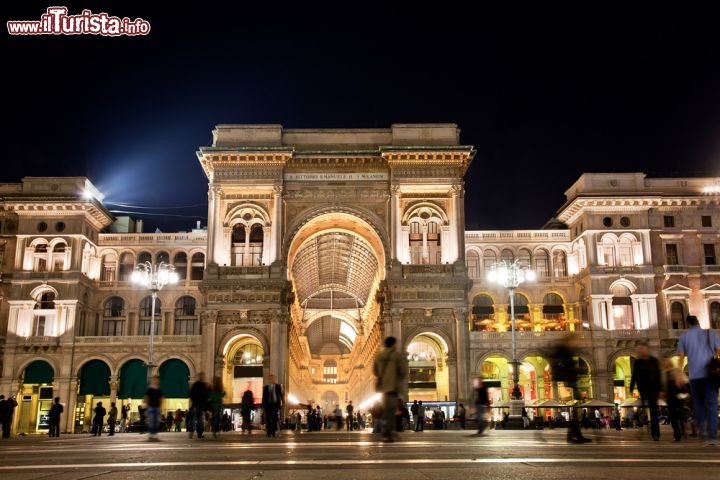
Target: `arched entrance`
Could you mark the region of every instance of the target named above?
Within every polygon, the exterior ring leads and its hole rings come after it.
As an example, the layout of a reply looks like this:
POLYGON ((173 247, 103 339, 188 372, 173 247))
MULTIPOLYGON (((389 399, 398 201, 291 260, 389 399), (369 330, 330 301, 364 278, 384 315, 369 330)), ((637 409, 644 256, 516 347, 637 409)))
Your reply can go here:
POLYGON ((190 369, 184 361, 177 359, 168 359, 159 366, 158 373, 160 380, 160 388, 164 396, 163 414, 167 414, 170 411, 183 410, 187 410, 189 406, 188 400, 189 392, 190 369))
POLYGON ((415 336, 408 344, 406 349, 409 367, 408 400, 439 401, 449 401, 449 378, 447 361, 448 347, 446 342, 437 334, 426 332, 415 336))
POLYGON ((228 344, 225 356, 225 367, 222 380, 226 393, 225 403, 241 404, 243 393, 247 390, 252 391, 255 403, 259 404, 262 397, 262 390, 266 358, 262 343, 255 336, 248 334, 240 334, 228 344))
POLYGON ((97 359, 93 359, 83 364, 79 372, 79 376, 78 394, 75 414, 74 429, 76 433, 90 432, 92 425, 93 407, 100 400, 109 411, 110 399, 110 385, 111 369, 104 361, 97 359))
POLYGON ((54 397, 53 393, 54 369, 50 363, 44 360, 34 360, 23 369, 21 387, 16 400, 18 401, 16 432, 22 434, 45 433, 49 430, 48 415, 54 397))
MULTIPOLYGON (((380 338, 375 293, 385 274, 385 243, 378 230, 361 216, 339 211, 323 213, 309 220, 298 229, 287 243, 288 275, 295 293, 295 304, 291 310, 293 314, 290 336, 291 354, 289 360, 289 393, 304 403, 317 403, 328 390, 326 386, 330 382, 339 402, 354 401, 357 405, 372 394, 373 386, 370 362, 361 367, 351 364, 354 352, 365 347, 366 340, 380 338), (325 376, 326 361, 334 362, 334 376, 325 376)), ((374 341, 367 357, 372 358, 378 345, 374 341)))
MULTIPOLYGON (((510 384, 510 366, 508 361, 505 357, 494 355, 486 358, 482 363, 480 369, 480 373, 484 383, 487 388, 492 405, 500 405, 509 400, 509 391, 508 387, 510 384)), ((496 418, 502 418, 502 412, 498 409, 493 409, 493 416, 496 418)))
POLYGON ((124 363, 120 368, 119 385, 117 396, 118 400, 118 409, 123 405, 128 405, 130 409, 128 418, 130 423, 140 420, 138 406, 142 403, 146 391, 148 387, 147 380, 147 367, 145 361, 138 359, 131 359, 124 363))

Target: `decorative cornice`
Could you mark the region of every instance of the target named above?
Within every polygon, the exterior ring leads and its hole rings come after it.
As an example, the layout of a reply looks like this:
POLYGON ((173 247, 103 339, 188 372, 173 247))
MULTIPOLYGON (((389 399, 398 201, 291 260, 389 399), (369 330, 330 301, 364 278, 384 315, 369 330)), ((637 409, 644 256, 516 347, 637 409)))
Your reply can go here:
POLYGON ((557 216, 558 220, 568 223, 573 223, 585 211, 600 211, 604 213, 615 213, 645 211, 651 208, 666 208, 689 207, 705 205, 713 205, 718 203, 717 197, 711 196, 695 195, 691 196, 644 196, 630 197, 626 196, 610 197, 605 196, 595 197, 577 197, 561 208, 557 216))

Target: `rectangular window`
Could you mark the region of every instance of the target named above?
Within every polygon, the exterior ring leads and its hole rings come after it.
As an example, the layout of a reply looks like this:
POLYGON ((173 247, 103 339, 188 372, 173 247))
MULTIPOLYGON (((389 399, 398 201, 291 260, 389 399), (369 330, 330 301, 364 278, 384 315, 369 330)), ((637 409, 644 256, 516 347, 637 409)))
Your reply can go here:
POLYGON ((197 333, 196 329, 197 321, 198 320, 189 319, 185 320, 175 320, 174 335, 196 335, 197 333))
POLYGON ((106 264, 107 265, 104 265, 102 274, 101 279, 103 281, 112 282, 116 279, 115 278, 116 269, 114 265, 110 265, 106 264))
MULTIPOLYGON (((142 320, 142 318, 139 322, 139 330, 138 335, 150 335, 150 330, 151 320, 142 320)), ((161 322, 157 319, 154 323, 155 335, 159 335, 159 327, 161 322)))
POLYGON ((123 328, 124 320, 104 320, 103 325, 103 335, 108 336, 123 336, 123 328))
POLYGON ((674 228, 675 226, 675 221, 674 216, 670 215, 665 215, 664 218, 664 227, 667 228, 674 228))
POLYGON ((666 265, 678 265, 679 263, 677 244, 667 244, 665 248, 666 248, 666 265))
POLYGON ((710 216, 701 216, 701 226, 704 227, 712 227, 712 217, 710 216))
POLYGON ((715 244, 703 244, 704 256, 705 261, 705 265, 716 265, 715 244))
POLYGON ((46 320, 46 316, 36 316, 34 323, 33 336, 45 336, 46 320))

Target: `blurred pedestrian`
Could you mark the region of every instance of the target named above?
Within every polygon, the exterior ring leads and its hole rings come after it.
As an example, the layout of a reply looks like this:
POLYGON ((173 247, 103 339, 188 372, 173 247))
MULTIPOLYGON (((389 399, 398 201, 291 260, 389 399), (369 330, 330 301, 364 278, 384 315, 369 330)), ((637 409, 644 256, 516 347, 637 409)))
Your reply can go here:
POLYGON ((350 401, 346 407, 346 411, 347 429, 348 431, 352 431, 354 426, 354 415, 353 417, 354 410, 354 406, 352 405, 352 401, 350 401))
POLYGON ((2 438, 6 439, 10 438, 10 434, 14 410, 18 406, 14 396, 5 399, 4 396, 0 395, 0 425, 2 428, 2 438))
POLYGON ((407 359, 402 353, 397 351, 397 341, 394 337, 388 336, 384 342, 385 349, 377 356, 373 365, 373 372, 376 378, 376 390, 382 394, 385 422, 383 434, 386 442, 393 442, 395 438, 394 431, 395 424, 394 419, 395 410, 399 393, 404 391, 404 386, 407 380, 408 370, 407 359))
POLYGON ((247 431, 248 435, 252 433, 252 426, 251 422, 252 414, 254 407, 254 396, 249 382, 247 388, 242 396, 241 403, 242 431, 247 431))
POLYGON ((663 361, 663 389, 665 398, 667 405, 667 411, 668 421, 672 427, 674 439, 676 442, 681 440, 682 434, 681 424, 683 419, 683 410, 684 402, 681 397, 682 393, 681 389, 677 387, 678 380, 678 376, 683 374, 680 370, 673 365, 672 360, 666 357, 663 361))
POLYGON ((126 405, 121 405, 121 409, 120 411, 121 415, 120 428, 120 433, 124 433, 127 431, 128 423, 128 418, 131 406, 128 404, 126 405))
POLYGON ((62 404, 60 404, 60 398, 55 396, 54 402, 50 409, 48 417, 49 417, 49 437, 60 437, 60 423, 61 415, 64 409, 62 404))
POLYGON ((222 404, 225 393, 220 377, 214 377, 213 386, 209 396, 210 406, 212 414, 212 429, 213 437, 217 438, 222 426, 222 404))
POLYGON ((466 424, 466 410, 463 404, 461 403, 460 402, 456 415, 458 419, 459 423, 461 429, 465 430, 466 424))
POLYGON ((474 393, 474 399, 476 412, 477 428, 477 435, 483 435, 486 425, 486 419, 490 405, 489 393, 486 385, 485 385, 482 377, 475 378, 474 393))
POLYGON ((630 387, 631 394, 636 386, 640 394, 641 402, 643 406, 648 408, 650 416, 651 435, 654 441, 658 441, 660 437, 660 431, 658 415, 658 401, 661 388, 662 378, 660 366, 658 359, 650 354, 649 346, 646 340, 641 340, 638 344, 637 350, 638 354, 633 366, 630 387))
POLYGON ((158 433, 160 421, 161 407, 163 396, 159 386, 159 376, 153 376, 151 380, 151 384, 146 391, 144 400, 147 407, 146 412, 148 420, 149 441, 159 441, 158 433))
POLYGON ((115 402, 111 402, 111 406, 108 412, 108 416, 109 436, 114 436, 115 432, 116 422, 117 424, 118 411, 115 402))
POLYGON ((208 406, 209 398, 209 388, 205 380, 204 372, 200 372, 197 376, 197 380, 192 385, 189 393, 190 399, 190 409, 187 418, 187 430, 191 439, 193 435, 193 432, 197 433, 197 438, 204 438, 204 430, 205 412, 208 406))
MULTIPOLYGON (((570 389, 574 400, 579 400, 579 394, 577 385, 579 373, 579 369, 576 358, 578 354, 574 335, 570 334, 562 338, 555 347, 551 355, 551 370, 554 382, 563 382, 566 387, 570 389)), ((577 409, 573 408, 571 414, 567 435, 567 442, 579 444, 591 442, 591 440, 583 436, 577 416, 577 409)))
MULTIPOLYGON (((718 417, 718 389, 720 385, 720 381, 709 368, 712 360, 720 356, 720 339, 714 331, 701 329, 697 317, 688 315, 687 322, 691 328, 681 337, 678 343, 679 362, 681 366, 686 356, 688 360, 689 381, 695 419, 700 437, 709 445, 717 446, 718 417)), ((678 387, 685 386, 686 380, 683 376, 678 378, 678 387)))

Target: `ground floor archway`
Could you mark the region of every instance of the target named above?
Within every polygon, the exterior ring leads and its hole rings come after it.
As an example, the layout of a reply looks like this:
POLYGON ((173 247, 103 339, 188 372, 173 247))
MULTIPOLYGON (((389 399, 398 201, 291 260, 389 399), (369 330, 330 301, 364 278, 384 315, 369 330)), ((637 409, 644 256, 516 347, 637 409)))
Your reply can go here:
POLYGON ((450 389, 447 356, 448 358, 448 345, 443 338, 433 332, 426 332, 416 335, 408 344, 406 350, 409 368, 408 401, 421 400, 425 402, 432 401, 448 401, 450 397, 450 389))
MULTIPOLYGON (((97 359, 92 359, 82 365, 79 372, 78 379, 78 385, 77 400, 74 415, 74 424, 73 428, 75 433, 89 433, 92 427, 93 410, 98 401, 102 403, 108 411, 111 400, 111 369, 104 361, 97 359)), ((67 412, 68 416, 72 412, 67 412)))
POLYGON ((46 433, 49 429, 49 413, 53 400, 54 394, 53 385, 55 377, 55 369, 47 360, 33 360, 22 370, 20 388, 16 400, 18 404, 15 417, 15 431, 21 434, 46 433))

